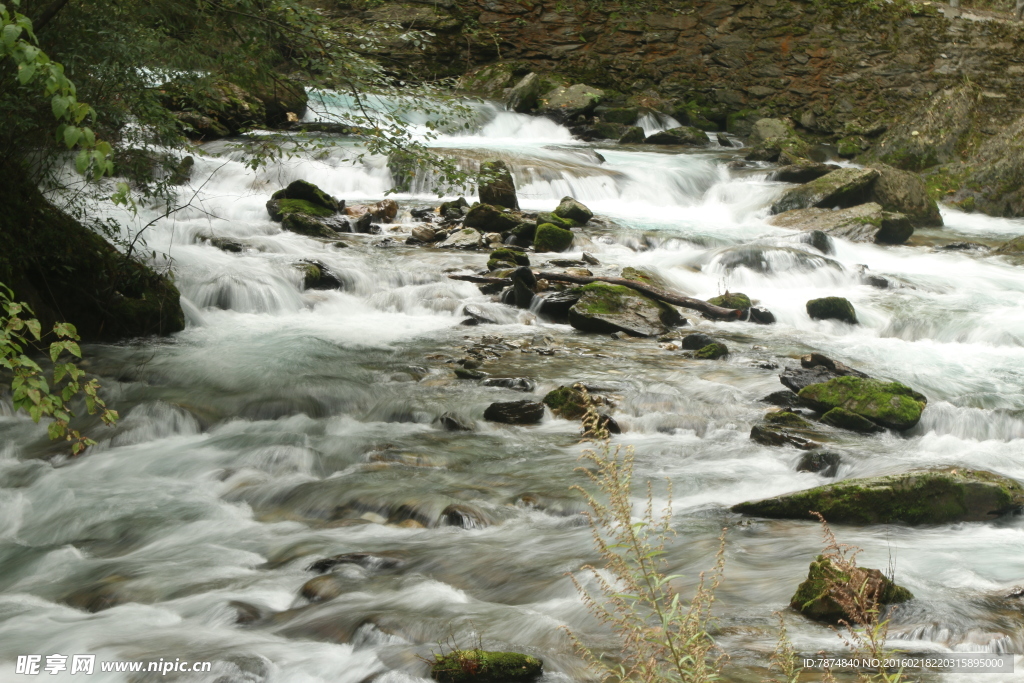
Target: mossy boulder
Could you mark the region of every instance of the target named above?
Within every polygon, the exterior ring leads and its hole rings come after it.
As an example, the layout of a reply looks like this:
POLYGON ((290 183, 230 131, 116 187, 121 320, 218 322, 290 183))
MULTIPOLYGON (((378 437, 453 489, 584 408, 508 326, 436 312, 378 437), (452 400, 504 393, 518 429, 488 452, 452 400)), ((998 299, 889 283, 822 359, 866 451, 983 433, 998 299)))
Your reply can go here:
POLYGON ((758 501, 746 502, 733 506, 733 512, 762 517, 789 519, 817 519, 809 511, 820 512, 829 523, 856 524, 902 523, 911 525, 987 521, 1019 509, 1024 505, 1024 488, 1014 480, 984 471, 957 468, 848 480, 807 490, 758 501))
POLYGON ((515 268, 519 266, 530 266, 529 257, 524 253, 510 249, 502 248, 493 251, 490 255, 487 266, 490 271, 507 268, 515 268))
POLYGON ((970 136, 977 119, 975 112, 980 94, 979 89, 973 85, 966 85, 953 89, 939 91, 934 97, 887 130, 878 141, 870 156, 897 168, 913 171, 920 171, 937 165, 959 160, 964 141, 970 136))
POLYGON ((1001 246, 996 251, 997 254, 1024 254, 1024 236, 1021 236, 1007 242, 1001 246))
POLYGON ((646 269, 638 268, 628 266, 622 269, 621 276, 622 278, 657 287, 666 288, 666 283, 662 278, 646 269))
POLYGON ((776 214, 796 209, 804 209, 813 207, 830 209, 834 207, 844 208, 863 203, 867 200, 872 185, 879 175, 878 171, 874 169, 843 168, 832 172, 808 183, 786 191, 771 207, 771 213, 776 214))
POLYGON ((184 329, 185 319, 180 302, 180 294, 171 278, 157 273, 144 263, 128 259, 99 235, 47 201, 26 171, 8 161, 0 160, 0 258, 0 281, 13 290, 15 300, 29 303, 45 331, 52 329, 54 323, 64 321, 74 324, 83 341, 106 341, 176 332, 184 329))
POLYGON ((884 164, 876 164, 871 167, 880 174, 871 187, 870 200, 880 205, 884 211, 903 214, 916 227, 942 226, 943 222, 936 201, 929 196, 925 183, 914 173, 894 168, 884 164))
POLYGON ((465 214, 463 225, 468 228, 474 228, 483 232, 503 233, 512 229, 519 223, 518 215, 499 207, 484 203, 476 203, 465 214))
POLYGON ((836 623, 843 620, 853 624, 853 616, 833 597, 836 593, 843 594, 855 593, 863 596, 863 605, 889 605, 905 602, 914 598, 910 591, 896 584, 876 569, 854 567, 845 572, 838 569, 827 557, 820 555, 811 563, 807 579, 800 584, 790 603, 791 608, 809 618, 828 623, 836 623))
POLYGON ((884 427, 902 431, 913 427, 918 423, 928 400, 920 393, 900 383, 853 376, 843 376, 831 379, 825 382, 804 387, 798 393, 801 400, 818 411, 826 412, 836 408, 842 408, 884 427))
POLYGON ((555 415, 568 419, 579 419, 586 413, 589 403, 587 396, 583 390, 574 385, 570 387, 562 386, 547 393, 543 399, 543 403, 549 407, 555 415))
POLYGON ((751 308, 752 303, 749 297, 743 293, 734 293, 726 292, 725 294, 714 297, 708 300, 710 304, 726 308, 744 310, 751 308))
POLYGON ((505 162, 500 160, 494 160, 481 165, 481 173, 485 174, 491 178, 489 181, 481 183, 478 191, 480 203, 517 211, 519 207, 514 181, 510 170, 505 162))
POLYGON ((587 207, 573 198, 567 196, 562 198, 560 203, 553 213, 560 218, 572 221, 577 225, 585 225, 594 215, 592 211, 587 207))
POLYGON ((442 203, 439 208, 439 213, 442 218, 451 220, 460 218, 465 215, 469 208, 469 204, 464 197, 459 197, 458 199, 442 203))
POLYGON ((629 126, 618 140, 618 144, 635 144, 644 143, 646 136, 643 128, 638 126, 629 126))
POLYGON ((636 107, 615 107, 606 109, 598 112, 600 116, 604 121, 631 126, 636 123, 640 115, 640 110, 636 107))
POLYGON ((577 223, 570 219, 558 215, 553 212, 537 212, 537 224, 549 223, 561 228, 568 230, 574 227, 578 227, 577 223))
POLYGON ((266 203, 266 207, 272 220, 281 222, 287 214, 301 214, 306 216, 323 218, 333 216, 335 212, 301 199, 271 199, 266 203))
POLYGON ((572 246, 573 238, 573 232, 559 227, 551 223, 543 223, 537 226, 534 238, 534 247, 537 252, 559 252, 567 250, 572 246))
POLYGON ((283 215, 281 223, 282 228, 288 231, 312 237, 321 237, 328 238, 337 236, 337 232, 329 225, 319 218, 302 213, 288 213, 283 215))
POLYGON ((750 438, 754 442, 769 446, 791 446, 803 450, 810 450, 818 448, 821 444, 821 435, 814 429, 813 425, 802 417, 790 411, 779 411, 766 414, 762 421, 751 427, 750 438))
POLYGON ((531 72, 525 76, 512 87, 506 95, 505 102, 510 110, 520 113, 527 113, 536 107, 543 88, 543 79, 537 74, 531 72))
POLYGON ((806 311, 811 318, 817 320, 833 319, 852 324, 858 324, 856 313, 852 304, 845 297, 825 297, 811 300, 806 303, 806 311))
POLYGON ((821 422, 827 425, 846 430, 862 433, 872 433, 881 431, 881 427, 864 417, 838 406, 826 412, 821 418, 821 422))
POLYGON ((665 145, 702 146, 709 144, 709 139, 706 133, 700 129, 688 126, 681 126, 652 134, 644 139, 644 144, 665 145))
POLYGON ((627 126, 618 123, 599 121, 589 128, 589 132, 599 139, 612 140, 617 140, 627 131, 627 126))
POLYGON ((716 360, 726 356, 729 352, 726 345, 718 342, 716 342, 705 346, 694 352, 693 356, 695 359, 710 360, 716 360))
POLYGON ((569 322, 574 328, 587 332, 612 333, 621 331, 634 336, 649 337, 666 333, 670 327, 680 324, 682 318, 675 308, 651 299, 628 287, 596 282, 580 288, 580 299, 569 309, 569 322))
POLYGON ((304 201, 334 213, 344 208, 344 202, 340 201, 324 192, 315 184, 302 180, 295 180, 285 188, 274 193, 271 199, 282 200, 287 199, 304 201))
POLYGON ((266 110, 262 101, 236 84, 221 80, 194 81, 190 79, 171 80, 161 86, 159 92, 160 101, 184 125, 187 134, 206 139, 239 134, 243 129, 265 125, 267 120, 266 110))
POLYGON ((501 652, 477 650, 456 650, 444 655, 436 655, 431 667, 431 677, 440 683, 511 683, 534 680, 542 674, 543 665, 542 661, 529 655, 511 652, 501 652))

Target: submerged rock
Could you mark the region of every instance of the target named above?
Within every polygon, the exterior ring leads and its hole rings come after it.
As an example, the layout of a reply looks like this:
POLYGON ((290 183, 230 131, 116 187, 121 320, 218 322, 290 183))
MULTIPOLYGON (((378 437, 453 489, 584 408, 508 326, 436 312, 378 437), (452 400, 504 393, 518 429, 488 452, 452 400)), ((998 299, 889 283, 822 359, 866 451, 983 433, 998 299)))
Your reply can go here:
POLYGON ((1013 239, 1000 246, 996 251, 997 254, 1024 254, 1024 235, 1013 239))
POLYGON ((504 161, 497 160, 481 164, 481 173, 495 176, 494 180, 481 184, 479 188, 479 196, 481 204, 499 206, 507 209, 518 210, 519 206, 514 181, 510 170, 504 161))
POLYGON ((827 557, 820 555, 811 563, 807 579, 798 587, 790 602, 791 608, 812 619, 829 623, 836 623, 842 619, 855 625, 854 617, 834 597, 837 593, 841 595, 853 593, 861 595, 860 609, 880 605, 898 604, 914 598, 910 591, 896 584, 876 569, 854 567, 847 573, 840 571, 827 557))
POLYGON ((517 391, 528 392, 532 392, 535 388, 535 383, 531 379, 523 377, 503 377, 499 378, 488 378, 483 381, 483 386, 505 388, 517 391))
POLYGON ((333 599, 339 596, 344 592, 345 586, 344 582, 340 577, 330 574, 326 574, 309 579, 300 589, 300 595, 311 602, 322 602, 333 599))
POLYGON ((866 418, 840 407, 836 407, 826 412, 821 418, 822 423, 838 428, 861 433, 873 433, 881 431, 882 428, 877 425, 866 418))
POLYGON ((476 649, 472 650, 456 650, 445 655, 436 655, 431 667, 431 677, 440 683, 511 683, 534 680, 542 674, 542 661, 532 656, 511 652, 497 652, 476 649))
POLYGON ((703 146, 709 143, 709 139, 706 133, 697 128, 686 126, 682 126, 652 134, 644 139, 644 144, 665 145, 703 146))
POLYGON ((820 412, 826 412, 836 408, 842 408, 884 427, 902 431, 914 427, 918 422, 928 401, 923 395, 900 383, 850 376, 841 376, 822 383, 804 387, 798 394, 801 400, 820 412))
POLYGON ((808 301, 806 305, 806 311, 812 319, 820 320, 833 319, 852 324, 858 324, 855 310, 853 306, 845 297, 825 297, 808 301))
POLYGON ((843 168, 787 191, 771 207, 771 214, 777 214, 796 209, 817 208, 850 207, 867 201, 869 190, 872 184, 879 175, 878 171, 874 169, 843 168))
POLYGON ((729 354, 728 348, 724 343, 716 342, 707 345, 694 352, 693 357, 696 359, 713 360, 717 360, 729 354))
POLYGON ((841 455, 827 451, 813 451, 804 454, 797 465, 796 470, 799 472, 807 472, 816 473, 824 477, 831 478, 836 476, 841 462, 841 455))
POLYGON ((742 503, 731 508, 734 512, 763 517, 793 519, 816 519, 809 511, 818 511, 831 523, 865 524, 902 523, 913 525, 992 520, 1004 514, 1020 509, 1024 503, 1024 487, 1011 479, 989 472, 960 468, 918 472, 863 479, 849 480, 764 500, 742 503))
POLYGON ((497 402, 490 405, 484 412, 484 418, 490 421, 508 424, 536 424, 542 420, 544 413, 544 407, 542 403, 526 400, 507 402, 497 402))
POLYGON ((757 443, 769 446, 792 446, 802 450, 810 450, 820 447, 820 434, 816 432, 810 422, 792 412, 787 411, 769 412, 762 421, 752 427, 749 438, 757 443))
POLYGON ((666 333, 670 327, 678 325, 682 318, 675 308, 651 299, 628 287, 597 282, 580 288, 581 298, 569 310, 569 323, 580 331, 604 333, 624 332, 633 336, 650 337, 666 333))

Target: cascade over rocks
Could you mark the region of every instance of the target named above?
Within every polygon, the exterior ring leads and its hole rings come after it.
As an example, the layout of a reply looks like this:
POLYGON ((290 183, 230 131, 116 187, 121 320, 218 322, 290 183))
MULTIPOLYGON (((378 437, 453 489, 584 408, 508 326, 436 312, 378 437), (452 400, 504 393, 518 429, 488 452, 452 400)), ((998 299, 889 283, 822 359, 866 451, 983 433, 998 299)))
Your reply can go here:
POLYGON ((1021 508, 1024 504, 1024 487, 1011 479, 985 471, 957 468, 849 480, 759 501, 741 503, 732 507, 732 511, 753 516, 788 519, 816 519, 809 511, 820 512, 829 523, 848 524, 902 523, 911 525, 982 521, 988 521, 1021 508))
POLYGON ((852 624, 856 623, 854 617, 833 597, 837 589, 843 594, 860 594, 861 606, 898 604, 913 599, 912 593, 907 589, 897 585, 876 569, 854 567, 848 573, 844 573, 825 556, 820 555, 811 563, 807 579, 797 589, 790 602, 790 608, 813 620, 834 624, 842 620, 852 624))
POLYGON ((672 327, 679 324, 682 318, 675 308, 661 302, 653 300, 626 286, 595 282, 580 288, 580 299, 569 310, 569 322, 574 328, 586 332, 608 333, 621 332, 634 336, 647 337, 657 336, 665 333, 672 327))

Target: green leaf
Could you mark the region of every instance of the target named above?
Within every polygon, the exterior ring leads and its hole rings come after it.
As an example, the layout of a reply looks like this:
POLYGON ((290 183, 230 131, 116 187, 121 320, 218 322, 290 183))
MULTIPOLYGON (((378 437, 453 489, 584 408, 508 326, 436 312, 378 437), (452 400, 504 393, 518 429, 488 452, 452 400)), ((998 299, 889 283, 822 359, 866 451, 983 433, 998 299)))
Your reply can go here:
POLYGON ((40 339, 41 335, 41 324, 38 320, 34 319, 29 320, 25 321, 26 326, 30 332, 31 332, 35 339, 40 339))
POLYGON ((75 126, 65 126, 63 133, 64 142, 69 149, 77 145, 81 139, 83 134, 81 129, 75 126))

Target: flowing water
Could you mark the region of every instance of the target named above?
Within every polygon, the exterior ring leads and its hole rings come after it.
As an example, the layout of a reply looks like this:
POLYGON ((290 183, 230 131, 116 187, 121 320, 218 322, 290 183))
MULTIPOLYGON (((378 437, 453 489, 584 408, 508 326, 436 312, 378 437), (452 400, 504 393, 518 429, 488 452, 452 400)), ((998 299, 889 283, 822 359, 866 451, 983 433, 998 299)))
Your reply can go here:
MULTIPOLYGON (((521 392, 455 379, 450 361, 477 352, 491 376, 528 377, 535 396, 579 380, 608 392, 623 433, 614 442, 634 445, 641 478, 673 481, 677 538, 670 558, 683 592, 712 564, 720 531, 728 527, 725 580, 717 594, 718 640, 731 655, 730 680, 756 680, 775 644, 775 611, 783 609, 821 546, 819 528, 810 522, 743 520, 728 505, 826 483, 820 475, 795 472, 798 451, 756 445, 747 434, 768 407, 757 399, 779 389, 778 367, 817 350, 877 376, 906 382, 930 398, 921 423, 909 433, 846 437, 833 446, 842 453, 841 479, 949 465, 989 469, 1024 481, 1024 272, 1020 264, 985 252, 935 250, 948 241, 1000 242, 1024 231, 1024 224, 944 210, 945 228, 921 230, 903 247, 837 242, 828 257, 766 222, 767 204, 787 186, 768 181, 766 168, 730 169, 738 151, 724 146, 672 151, 574 141, 563 127, 487 105, 464 135, 445 134, 431 144, 470 159, 504 158, 512 164, 523 209, 552 210, 563 195, 572 195, 599 214, 564 259, 588 250, 600 260, 596 273, 616 275, 625 265, 648 268, 679 292, 704 299, 728 290, 745 292, 777 315, 774 327, 690 319, 690 326, 726 341, 733 354, 719 362, 690 360, 651 339, 620 340, 578 332, 493 302, 472 284, 448 280, 446 272, 482 269, 487 254, 407 246, 411 208, 439 203, 428 193, 397 195, 403 211, 380 235, 343 235, 346 248, 279 230, 263 206, 271 193, 294 179, 304 178, 351 203, 382 198, 392 181, 383 158, 352 162, 349 142, 324 155, 275 162, 256 175, 246 169, 234 142, 209 143, 194 169, 192 205, 148 231, 148 244, 175 276, 188 318, 187 330, 168 338, 86 347, 87 364, 123 417, 115 429, 87 426, 100 444, 78 459, 68 459, 23 415, 0 414, 0 661, 28 653, 96 653, 100 660, 210 660, 214 670, 187 680, 359 683, 421 681, 440 642, 532 653, 545 660, 545 681, 592 681, 564 632, 567 626, 596 648, 616 649, 609 632, 583 606, 568 575, 597 557, 580 514, 579 423, 548 417, 538 426, 504 427, 481 419, 488 403, 528 397, 521 392), (314 560, 347 552, 380 554, 395 561, 345 565, 333 574, 339 597, 314 604, 299 595, 314 560), (843 295, 856 305, 861 326, 809 320, 803 308, 808 298, 843 295), (344 291, 303 291, 299 259, 319 259, 344 279, 344 291), (460 326, 467 303, 490 312, 501 325, 460 326), (448 411, 476 424, 472 431, 444 432, 435 420, 448 411), (244 243, 242 253, 221 252, 206 240, 213 235, 244 243), (893 283, 887 290, 865 285, 864 267, 893 283)), ((1024 520, 1012 516, 996 522, 919 527, 836 527, 841 541, 862 547, 861 565, 895 569, 897 580, 917 597, 893 613, 892 636, 917 651, 1024 652, 1024 602, 1005 596, 1024 579, 1024 520)), ((800 652, 838 648, 830 630, 790 614, 789 632, 800 652)), ((96 672, 94 680, 141 681, 187 677, 96 672)), ((0 679, 23 681, 5 663, 0 679)), ((649 132, 672 121, 644 120, 649 132)))

